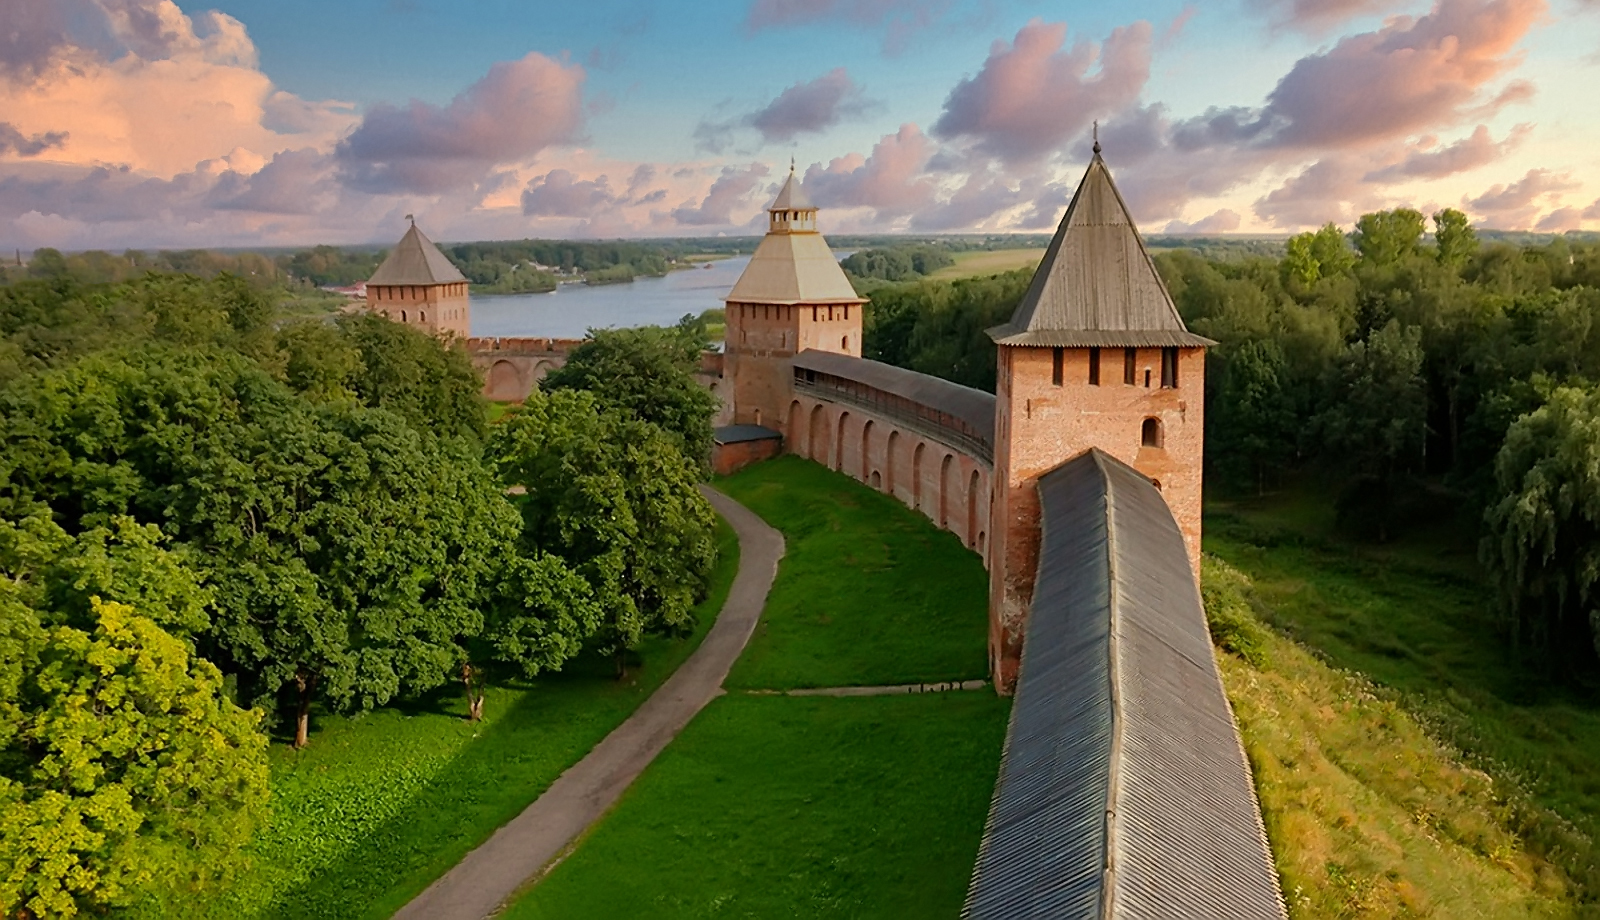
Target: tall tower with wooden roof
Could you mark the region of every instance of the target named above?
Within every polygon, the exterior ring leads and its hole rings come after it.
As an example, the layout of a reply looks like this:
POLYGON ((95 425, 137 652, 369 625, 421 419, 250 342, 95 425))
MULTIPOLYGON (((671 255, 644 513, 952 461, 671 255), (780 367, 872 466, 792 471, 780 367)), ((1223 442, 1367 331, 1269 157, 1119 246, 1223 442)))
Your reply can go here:
POLYGON ((1184 534, 1192 566, 1199 571, 1205 348, 1214 343, 1187 330, 1140 237, 1096 143, 1093 158, 1025 294, 1009 322, 987 331, 998 347, 994 463, 990 529, 992 536, 990 646, 996 680, 1003 689, 1014 679, 1037 569, 1040 536, 1038 478, 1095 446, 1136 469, 1159 487, 1184 534))
POLYGON ((769 229, 726 299, 725 376, 732 378, 733 421, 737 424, 757 424, 783 430, 792 390, 793 357, 806 349, 861 356, 863 298, 858 296, 817 228, 817 208, 806 199, 792 165, 788 177, 769 209, 769 229))
POLYGON ((451 334, 464 339, 470 335, 470 310, 467 280, 442 252, 418 229, 413 220, 409 229, 366 284, 368 310, 436 335, 451 334))

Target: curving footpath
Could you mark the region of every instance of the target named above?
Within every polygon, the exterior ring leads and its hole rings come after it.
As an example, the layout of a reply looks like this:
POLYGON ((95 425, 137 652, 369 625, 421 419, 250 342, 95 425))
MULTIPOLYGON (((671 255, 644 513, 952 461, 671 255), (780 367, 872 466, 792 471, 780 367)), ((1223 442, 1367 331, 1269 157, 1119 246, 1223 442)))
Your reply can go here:
POLYGON ((703 485, 701 491, 737 534, 740 546, 740 566, 719 616, 700 646, 648 700, 579 762, 563 773, 540 797, 395 915, 398 920, 480 920, 496 912, 518 889, 560 857, 587 828, 601 817, 645 768, 707 703, 722 692, 721 684, 753 633, 785 548, 781 534, 732 499, 703 485))

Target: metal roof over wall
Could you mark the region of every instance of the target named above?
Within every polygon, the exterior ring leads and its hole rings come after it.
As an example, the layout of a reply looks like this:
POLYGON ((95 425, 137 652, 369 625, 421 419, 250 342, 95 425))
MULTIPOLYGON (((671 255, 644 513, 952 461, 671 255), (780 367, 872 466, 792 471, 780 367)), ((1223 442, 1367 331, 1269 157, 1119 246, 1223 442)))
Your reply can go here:
POLYGON ((1205 618, 1181 533, 1158 489, 1139 473, 1095 448, 1040 478, 1041 540, 1039 565, 1008 736, 988 822, 963 916, 971 918, 1041 918, 1097 920, 1282 920, 1285 912, 1248 769, 1212 653, 1205 618))
POLYGON ((995 395, 929 375, 876 361, 842 354, 808 349, 797 354, 792 361, 795 368, 814 371, 857 382, 936 410, 961 420, 986 440, 993 437, 995 410, 995 395))

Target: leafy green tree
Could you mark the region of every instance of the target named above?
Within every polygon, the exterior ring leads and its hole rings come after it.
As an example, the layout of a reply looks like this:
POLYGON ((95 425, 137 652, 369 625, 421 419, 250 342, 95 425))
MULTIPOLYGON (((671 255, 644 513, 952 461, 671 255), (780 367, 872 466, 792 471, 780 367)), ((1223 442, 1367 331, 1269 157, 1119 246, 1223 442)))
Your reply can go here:
POLYGON ((1313 234, 1310 246, 1312 257, 1318 263, 1322 277, 1331 277, 1348 273, 1355 263, 1356 255, 1343 231, 1335 224, 1330 222, 1324 225, 1313 234))
POLYGON ((588 583, 603 619, 602 648, 617 657, 619 676, 624 670, 626 651, 636 648, 645 631, 684 632, 692 625, 693 606, 703 594, 715 554, 712 511, 697 489, 698 469, 658 427, 621 412, 604 408, 599 398, 585 390, 532 393, 523 410, 495 427, 489 449, 504 482, 513 489, 523 520, 523 557, 537 561, 542 553, 557 556, 588 583))
POLYGON ((1486 531, 1480 556, 1497 586, 1516 641, 1550 664, 1569 668, 1591 665, 1600 649, 1600 447, 1600 389, 1557 388, 1544 406, 1520 418, 1510 427, 1495 462, 1496 496, 1485 512, 1486 531))
POLYGON ((1366 214, 1357 221, 1354 236, 1355 245, 1363 261, 1378 266, 1390 266, 1418 253, 1425 230, 1424 216, 1414 209, 1399 208, 1366 214))
POLYGON ((1315 234, 1307 232, 1291 236, 1286 243, 1286 252, 1282 264, 1288 277, 1308 287, 1321 278, 1321 264, 1314 254, 1313 249, 1315 234))
POLYGON ((1215 399, 1217 415, 1207 418, 1211 425, 1211 453, 1224 474, 1236 481, 1252 483, 1260 494, 1264 490, 1268 472, 1279 469, 1296 450, 1298 435, 1293 401, 1288 388, 1289 373, 1285 359, 1274 339, 1245 341, 1226 359, 1215 399))
POLYGON ((590 331, 584 343, 570 353, 566 364, 545 377, 540 388, 548 392, 567 389, 590 391, 602 407, 624 411, 655 425, 672 436, 685 455, 702 464, 709 460, 717 398, 694 378, 700 367, 703 333, 695 334, 691 328, 682 325, 669 329, 654 327, 590 331))
POLYGON ((240 710, 221 696, 221 673, 151 621, 123 604, 92 602, 93 629, 28 625, 29 611, 13 597, 0 596, 0 639, 8 653, 0 677, 0 867, 0 909, 8 916, 71 916, 126 905, 153 887, 195 893, 213 886, 239 864, 242 849, 264 816, 268 795, 264 737, 257 730, 259 713, 240 710))
POLYGON ((1452 208, 1444 208, 1433 215, 1435 230, 1436 254, 1439 263, 1458 270, 1465 266, 1478 249, 1477 236, 1466 215, 1460 211, 1452 208))
MULTIPOLYGON (((481 395, 482 383, 462 343, 454 340, 447 346, 419 330, 370 314, 341 317, 338 328, 359 353, 360 365, 349 384, 365 405, 396 413, 415 429, 441 437, 466 437, 481 442, 486 430, 485 412, 481 395)), ((332 356, 341 365, 347 361, 344 357, 332 356)))
POLYGON ((357 399, 356 380, 364 375, 365 369, 361 351, 351 337, 337 327, 318 321, 304 321, 285 324, 277 333, 277 347, 283 356, 283 379, 295 391, 311 401, 322 402, 357 399))

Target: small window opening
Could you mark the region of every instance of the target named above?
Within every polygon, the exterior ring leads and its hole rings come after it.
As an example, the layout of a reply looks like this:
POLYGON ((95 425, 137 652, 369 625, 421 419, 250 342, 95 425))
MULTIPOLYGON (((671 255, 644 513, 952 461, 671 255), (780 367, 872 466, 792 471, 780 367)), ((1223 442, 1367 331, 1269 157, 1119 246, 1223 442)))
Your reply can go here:
POLYGON ((426 323, 426 315, 425 311, 419 311, 419 321, 426 323))
POLYGON ((1141 443, 1142 447, 1163 448, 1163 435, 1160 421, 1155 418, 1147 418, 1142 422, 1141 435, 1141 443))
POLYGON ((1178 384, 1178 349, 1174 347, 1164 347, 1162 351, 1161 372, 1161 387, 1166 388, 1176 388, 1178 384))
POLYGON ((1089 350, 1089 384, 1092 386, 1100 386, 1100 348, 1092 346, 1089 350))
POLYGON ((1064 378, 1064 349, 1060 347, 1055 347, 1052 353, 1052 383, 1056 386, 1062 386, 1064 378))
POLYGON ((1144 387, 1149 388, 1152 382, 1152 371, 1147 367, 1144 372, 1144 387))
POLYGON ((1137 350, 1134 348, 1124 348, 1124 384, 1130 386, 1136 385, 1137 381, 1137 350))
POLYGON ((760 409, 756 409, 754 412, 754 424, 758 426, 762 425, 762 413, 760 409))
POLYGON ((402 309, 401 314, 402 323, 408 321, 407 315, 407 311, 403 310, 402 309))

